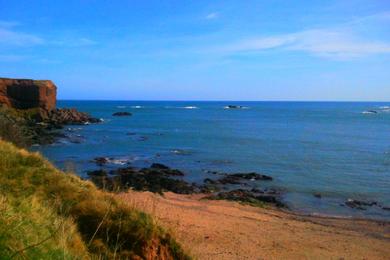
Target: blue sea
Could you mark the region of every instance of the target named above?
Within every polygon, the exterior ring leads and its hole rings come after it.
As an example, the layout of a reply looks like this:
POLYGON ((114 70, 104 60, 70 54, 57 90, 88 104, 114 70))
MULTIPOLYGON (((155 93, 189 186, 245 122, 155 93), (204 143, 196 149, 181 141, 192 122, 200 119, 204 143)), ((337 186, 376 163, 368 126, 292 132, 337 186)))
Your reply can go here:
POLYGON ((71 138, 58 141, 51 145, 34 147, 58 166, 67 170, 73 170, 83 177, 87 178, 86 171, 99 168, 90 160, 100 156, 113 158, 112 168, 128 163, 140 167, 148 165, 153 162, 163 163, 186 173, 185 180, 201 183, 203 179, 213 176, 208 171, 216 171, 229 173, 254 171, 274 177, 274 181, 267 183, 261 181, 250 183, 256 187, 272 186, 284 191, 283 199, 291 209, 300 213, 363 218, 390 219, 390 211, 375 206, 369 207, 365 210, 352 209, 342 205, 347 199, 372 200, 390 208, 390 103, 334 102, 195 102, 115 101, 58 101, 58 107, 73 107, 105 120, 100 124, 73 126, 67 126, 63 131, 71 138), (113 112, 128 111, 134 114, 129 117, 112 117, 113 112), (228 105, 241 105, 242 109, 224 109, 228 105), (314 197, 313 193, 321 193, 322 199, 314 197))

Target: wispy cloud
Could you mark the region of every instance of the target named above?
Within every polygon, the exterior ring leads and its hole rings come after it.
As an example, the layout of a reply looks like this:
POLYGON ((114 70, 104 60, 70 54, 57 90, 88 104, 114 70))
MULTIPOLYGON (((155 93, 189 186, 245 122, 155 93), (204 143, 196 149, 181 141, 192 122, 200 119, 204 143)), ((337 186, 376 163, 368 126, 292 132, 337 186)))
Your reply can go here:
POLYGON ((344 29, 315 29, 311 30, 306 30, 294 33, 276 35, 264 37, 255 37, 250 39, 246 39, 223 47, 222 50, 228 52, 256 52, 273 49, 287 50, 290 51, 300 51, 309 53, 313 55, 330 58, 341 59, 350 59, 369 55, 390 53, 390 42, 370 40, 355 34, 352 31, 344 29))
POLYGON ((20 25, 20 23, 15 21, 6 21, 0 20, 0 27, 5 28, 10 28, 20 25))
POLYGON ((27 46, 36 45, 44 43, 43 39, 37 36, 30 34, 21 32, 11 29, 5 27, 1 28, 0 26, 0 44, 4 45, 19 46, 27 46))
POLYGON ((211 20, 216 19, 219 17, 219 13, 217 12, 213 12, 208 14, 205 16, 206 21, 207 20, 211 20))

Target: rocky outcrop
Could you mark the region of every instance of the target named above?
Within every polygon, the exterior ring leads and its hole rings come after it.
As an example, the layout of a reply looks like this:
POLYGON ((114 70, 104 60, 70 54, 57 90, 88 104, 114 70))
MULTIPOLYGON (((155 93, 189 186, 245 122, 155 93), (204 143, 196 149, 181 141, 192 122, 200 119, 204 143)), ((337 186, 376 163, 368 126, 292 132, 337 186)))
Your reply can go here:
POLYGON ((57 88, 52 81, 48 80, 15 79, 4 78, 0 78, 0 102, 12 108, 23 109, 36 108, 40 108, 46 111, 50 111, 56 108, 56 92, 57 88))
POLYGON ((49 123, 49 124, 58 126, 74 124, 82 124, 97 123, 101 122, 101 119, 99 119, 92 117, 87 113, 81 112, 73 108, 63 108, 61 109, 55 109, 50 111, 46 113, 40 113, 41 117, 40 120, 43 122, 49 123))

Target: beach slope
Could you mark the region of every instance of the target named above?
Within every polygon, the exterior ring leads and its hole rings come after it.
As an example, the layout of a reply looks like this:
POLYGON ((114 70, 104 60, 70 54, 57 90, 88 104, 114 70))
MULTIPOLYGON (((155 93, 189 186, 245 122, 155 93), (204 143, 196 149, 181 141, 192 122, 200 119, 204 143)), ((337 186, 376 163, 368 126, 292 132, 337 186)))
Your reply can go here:
POLYGON ((147 192, 129 192, 117 195, 131 206, 144 210, 155 216, 164 226, 169 227, 178 239, 193 256, 199 259, 390 259, 390 224, 385 222, 378 222, 374 221, 300 216, 278 210, 253 207, 226 201, 213 201, 201 199, 203 195, 180 195, 172 193, 165 193, 164 197, 147 192))

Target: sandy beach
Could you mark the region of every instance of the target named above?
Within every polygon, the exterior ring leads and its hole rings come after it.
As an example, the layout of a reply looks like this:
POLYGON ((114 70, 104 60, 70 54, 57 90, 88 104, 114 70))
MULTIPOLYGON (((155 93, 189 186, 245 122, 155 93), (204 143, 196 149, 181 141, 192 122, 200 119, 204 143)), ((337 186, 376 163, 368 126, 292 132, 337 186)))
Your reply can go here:
POLYGON ((377 221, 300 216, 292 213, 270 208, 258 208, 227 201, 211 201, 202 199, 203 195, 180 195, 172 193, 166 193, 162 196, 148 192, 129 192, 116 195, 132 206, 150 213, 155 216, 160 224, 172 231, 178 240, 195 259, 390 259, 390 223, 377 221))

